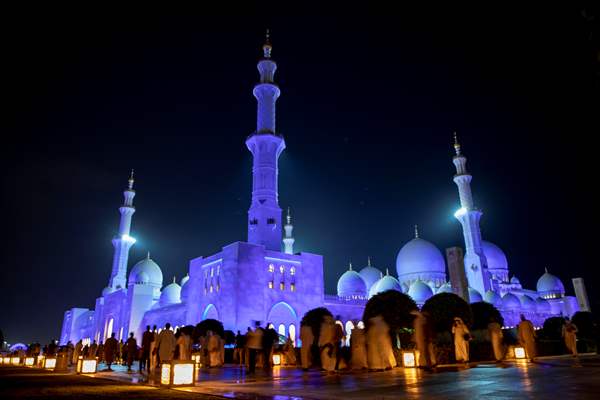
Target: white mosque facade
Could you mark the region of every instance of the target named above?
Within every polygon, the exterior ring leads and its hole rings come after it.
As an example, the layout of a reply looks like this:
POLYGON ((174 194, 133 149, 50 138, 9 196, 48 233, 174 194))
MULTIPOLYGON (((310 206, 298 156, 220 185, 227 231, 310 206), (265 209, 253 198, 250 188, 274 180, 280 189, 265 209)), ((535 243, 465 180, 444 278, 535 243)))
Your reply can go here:
MULTIPOLYGON (((133 265, 127 277, 128 254, 135 241, 130 235, 135 196, 133 174, 125 191, 118 234, 112 241, 114 248, 112 270, 108 285, 96 300, 94 309, 74 308, 65 311, 60 338, 61 344, 79 341, 103 341, 113 333, 120 339, 125 339, 130 331, 139 339, 146 325, 162 327, 167 321, 173 326, 194 325, 205 319, 212 318, 222 321, 225 329, 245 331, 258 320, 263 324, 271 323, 280 334, 298 338, 300 321, 305 312, 316 307, 327 307, 348 331, 360 322, 366 301, 375 294, 390 289, 409 294, 419 306, 436 293, 452 291, 446 272, 446 262, 440 250, 433 244, 420 237, 415 226, 415 237, 402 246, 397 255, 395 277, 372 266, 370 260, 365 267, 357 271, 351 267, 338 279, 336 295, 324 294, 323 256, 306 252, 294 253, 293 229, 289 209, 283 225, 278 198, 278 157, 285 148, 284 138, 275 129, 275 105, 281 89, 273 82, 277 66, 271 57, 271 47, 268 41, 263 47, 264 57, 257 63, 261 78, 253 91, 258 103, 256 131, 246 139, 246 145, 253 156, 253 176, 252 199, 248 215, 248 239, 224 246, 217 254, 192 259, 189 264, 189 273, 178 283, 174 281, 164 285, 161 267, 149 256, 133 265)), ((507 326, 516 325, 520 314, 524 314, 538 326, 549 316, 571 315, 579 309, 576 297, 566 296, 564 286, 560 279, 546 271, 539 279, 535 290, 524 289, 516 277, 510 277, 507 257, 499 247, 482 239, 479 227, 480 211, 474 207, 470 186, 471 176, 466 169, 466 158, 455 140, 455 155, 453 159, 457 172, 453 179, 458 187, 461 207, 455 215, 463 227, 465 246, 465 269, 468 282, 470 302, 484 301, 494 304, 503 314, 507 326)))

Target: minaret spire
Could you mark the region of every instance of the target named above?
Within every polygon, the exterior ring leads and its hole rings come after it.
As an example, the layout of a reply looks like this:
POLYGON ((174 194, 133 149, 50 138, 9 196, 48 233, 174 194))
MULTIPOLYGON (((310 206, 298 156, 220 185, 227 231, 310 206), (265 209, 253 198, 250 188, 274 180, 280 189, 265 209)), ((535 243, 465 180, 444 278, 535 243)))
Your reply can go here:
POLYGON ((252 199, 248 217, 248 243, 263 245, 270 250, 281 251, 282 229, 282 214, 278 202, 278 159, 285 147, 285 142, 282 136, 276 132, 275 115, 276 102, 280 94, 280 89, 274 82, 274 75, 278 65, 271 57, 272 47, 270 41, 270 35, 268 32, 266 41, 263 47, 263 57, 259 60, 257 67, 260 74, 259 83, 255 85, 253 93, 257 101, 257 122, 256 131, 247 138, 246 145, 253 156, 253 176, 252 199))
POLYGON ((350 271, 354 270, 352 268, 352 263, 350 260, 349 265, 349 271, 350 271))
POLYGON ((123 193, 124 197, 124 204, 118 209, 121 215, 118 233, 112 240, 114 251, 111 276, 109 282, 109 286, 114 290, 126 288, 126 273, 128 260, 129 250, 136 240, 130 236, 132 217, 135 212, 135 208, 132 203, 136 193, 133 189, 134 179, 132 170, 129 178, 127 187, 123 193))
POLYGON ((456 173, 453 179, 458 188, 461 208, 455 212, 454 216, 458 219, 462 226, 465 243, 465 252, 464 261, 466 274, 469 285, 481 293, 487 292, 491 286, 491 281, 487 265, 487 260, 482 248, 482 241, 479 223, 482 215, 482 212, 474 207, 470 183, 472 179, 466 168, 466 157, 463 155, 455 131, 454 136, 454 147, 456 155, 453 158, 453 162, 456 168, 456 173))
POLYGON ((371 267, 371 258, 372 257, 368 256, 368 262, 367 266, 370 267, 371 267))
POLYGON ((293 226, 291 222, 291 218, 290 207, 287 208, 286 225, 284 226, 285 234, 285 238, 283 239, 284 245, 284 252, 287 254, 294 254, 293 247, 295 240, 292 236, 293 226))

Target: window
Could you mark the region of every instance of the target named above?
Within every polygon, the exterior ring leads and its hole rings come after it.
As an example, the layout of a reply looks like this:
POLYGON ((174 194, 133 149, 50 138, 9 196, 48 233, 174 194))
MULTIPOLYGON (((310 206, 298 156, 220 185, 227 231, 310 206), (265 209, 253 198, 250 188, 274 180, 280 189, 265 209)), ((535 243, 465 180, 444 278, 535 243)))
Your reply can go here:
POLYGON ((284 282, 280 282, 280 289, 282 292, 285 288, 285 286, 284 282))
POLYGON ((294 346, 296 345, 296 328, 294 324, 290 324, 288 329, 289 333, 289 337, 290 337, 292 341, 294 346))
POLYGON ((281 274, 283 274, 285 270, 285 267, 282 265, 280 265, 279 270, 281 274))
POLYGON ((274 271, 274 264, 269 264, 269 272, 273 273, 274 271))
POLYGON ((213 291, 213 286, 211 283, 210 289, 210 293, 214 292, 213 291))
POLYGON ((293 277, 295 274, 295 267, 291 267, 290 269, 290 273, 293 277))
POLYGON ((290 289, 293 293, 295 290, 295 283, 291 283, 290 288, 290 289))
POLYGON ((269 289, 273 289, 274 286, 273 281, 269 281, 268 284, 269 289))
POLYGON ((278 333, 283 336, 285 336, 286 332, 284 331, 286 331, 285 326, 284 324, 280 324, 278 327, 278 333))
POLYGON ((257 225, 258 223, 258 221, 255 217, 253 220, 252 218, 249 222, 250 225, 257 225))
POLYGON ((267 224, 271 224, 269 225, 275 224, 275 218, 268 218, 267 220, 267 224))

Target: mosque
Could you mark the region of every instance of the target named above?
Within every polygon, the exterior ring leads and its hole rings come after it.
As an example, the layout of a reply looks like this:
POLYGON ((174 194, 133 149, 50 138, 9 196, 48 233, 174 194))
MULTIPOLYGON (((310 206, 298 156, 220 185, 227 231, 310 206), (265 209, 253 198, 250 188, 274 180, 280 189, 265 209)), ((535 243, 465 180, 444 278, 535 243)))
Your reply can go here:
MULTIPOLYGON (((294 251, 293 228, 289 208, 284 222, 278 200, 278 158, 286 147, 284 137, 276 131, 276 103, 281 91, 274 81, 277 65, 271 57, 272 48, 268 36, 257 66, 261 78, 252 91, 258 103, 256 131, 246 138, 245 144, 253 157, 252 201, 248 212, 248 239, 225 245, 218 253, 193 259, 189 262, 189 273, 178 283, 174 281, 163 286, 163 274, 158 264, 148 255, 133 266, 127 275, 129 249, 136 243, 130 235, 135 196, 133 172, 124 193, 124 203, 119 207, 120 219, 118 235, 112 239, 114 254, 109 282, 96 299, 94 309, 74 308, 65 311, 60 339, 61 344, 79 341, 103 341, 114 332, 118 339, 125 339, 130 331, 139 339, 146 325, 164 326, 169 321, 173 327, 194 324, 211 317, 222 321, 225 329, 245 331, 257 321, 263 324, 271 323, 279 333, 297 339, 301 317, 312 308, 323 306, 328 308, 349 333, 354 326, 360 324, 366 301, 375 294, 390 289, 409 294, 419 306, 436 293, 452 291, 446 272, 446 263, 441 251, 432 243, 420 237, 416 226, 414 237, 400 248, 396 261, 396 277, 373 266, 370 261, 363 269, 355 270, 350 266, 337 281, 337 294, 324 294, 323 256, 317 254, 294 251)), ((479 224, 482 212, 474 206, 470 184, 472 177, 466 170, 466 159, 455 139, 453 162, 456 168, 455 182, 458 188, 461 207, 455 214, 463 229, 465 248, 464 264, 469 287, 469 302, 485 301, 494 304, 503 314, 507 326, 514 326, 522 312, 538 327, 549 316, 571 315, 580 308, 575 296, 566 296, 562 281, 547 271, 538 280, 535 290, 523 288, 516 276, 510 277, 507 257, 499 247, 482 239, 479 224)))

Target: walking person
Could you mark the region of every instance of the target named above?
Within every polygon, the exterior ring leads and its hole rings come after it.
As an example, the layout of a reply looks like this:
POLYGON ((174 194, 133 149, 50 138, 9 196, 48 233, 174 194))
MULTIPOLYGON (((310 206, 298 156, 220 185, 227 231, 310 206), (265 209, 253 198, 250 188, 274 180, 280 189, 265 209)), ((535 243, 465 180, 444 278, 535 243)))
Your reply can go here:
POLYGON ((104 346, 104 355, 106 362, 108 371, 113 371, 111 366, 115 360, 118 350, 119 344, 115 337, 115 333, 112 333, 110 338, 107 339, 104 346))
POLYGON ((256 364, 256 360, 258 353, 262 351, 262 345, 263 331, 261 327, 257 324, 257 328, 253 331, 249 331, 247 335, 247 345, 249 352, 249 368, 248 372, 251 374, 255 374, 256 364))
POLYGON ((312 361, 312 348, 315 339, 313 331, 311 326, 306 325, 302 325, 300 330, 301 350, 301 363, 303 371, 307 371, 311 365, 312 361))
POLYGON ((151 349, 150 348, 152 343, 154 339, 154 333, 150 330, 150 326, 148 325, 145 332, 143 333, 141 347, 141 354, 139 364, 139 371, 140 373, 146 369, 149 373, 150 367, 150 353, 151 349))
POLYGON ((518 332, 518 336, 520 344, 525 348, 528 359, 533 362, 536 355, 536 346, 535 339, 536 335, 535 330, 531 321, 527 320, 523 314, 520 315, 521 320, 517 328, 518 332))
POLYGON ((454 336, 455 354, 456 361, 463 364, 468 365, 469 359, 469 342, 471 339, 470 331, 466 326, 461 318, 455 316, 454 321, 452 328, 452 332, 454 336))
POLYGON ((492 317, 488 326, 488 331, 490 336, 490 340, 492 344, 494 356, 497 363, 500 363, 504 357, 504 349, 502 344, 503 334, 500 324, 496 320, 496 319, 492 317))
POLYGON ((572 323, 568 317, 565 317, 564 323, 562 327, 562 334, 566 346, 569 351, 574 357, 578 357, 577 346, 576 342, 577 338, 577 334, 578 330, 575 324, 572 323))
POLYGON ((180 330, 180 334, 176 342, 178 349, 178 360, 191 360, 191 337, 186 333, 182 330, 180 330))
POLYGON ((128 372, 132 372, 132 368, 131 367, 135 359, 135 357, 138 351, 136 338, 135 340, 134 335, 134 334, 132 331, 126 343, 126 347, 127 361, 128 372))
POLYGON ((166 323, 164 328, 158 336, 157 343, 157 350, 159 358, 160 363, 172 361, 174 353, 176 344, 176 340, 173 332, 172 332, 170 323, 166 323))
POLYGON ((430 322, 427 314, 419 311, 414 311, 410 313, 415 317, 413 321, 414 339, 419 355, 418 366, 425 369, 436 368, 436 360, 433 342, 433 336, 430 322))

